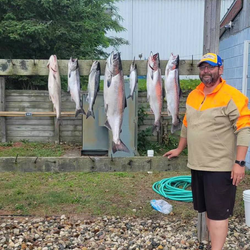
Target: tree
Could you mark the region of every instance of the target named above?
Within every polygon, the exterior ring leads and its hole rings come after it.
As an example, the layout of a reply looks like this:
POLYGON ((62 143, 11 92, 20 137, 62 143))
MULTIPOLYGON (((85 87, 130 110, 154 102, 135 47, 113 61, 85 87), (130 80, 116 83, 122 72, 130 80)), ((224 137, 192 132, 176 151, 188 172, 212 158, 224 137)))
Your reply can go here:
POLYGON ((39 59, 46 59, 52 54, 56 54, 59 59, 66 59, 72 56, 81 59, 99 59, 107 56, 103 50, 110 45, 117 46, 121 44, 126 44, 125 40, 118 38, 111 38, 106 36, 107 30, 114 30, 118 32, 125 29, 118 22, 122 19, 118 14, 114 4, 117 0, 23 0, 0 0, 0 58, 30 59, 34 58, 39 59))

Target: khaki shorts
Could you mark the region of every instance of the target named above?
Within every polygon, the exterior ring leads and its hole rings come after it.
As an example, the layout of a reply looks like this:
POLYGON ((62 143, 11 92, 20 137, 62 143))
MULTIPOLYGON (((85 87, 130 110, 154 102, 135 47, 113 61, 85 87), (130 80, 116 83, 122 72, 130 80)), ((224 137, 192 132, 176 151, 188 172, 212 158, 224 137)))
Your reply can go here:
POLYGON ((217 172, 203 171, 191 170, 192 179, 191 188, 192 186, 193 201, 194 209, 201 213, 206 211, 208 219, 217 220, 224 220, 228 218, 233 215, 233 211, 235 200, 236 190, 236 186, 232 184, 231 176, 231 172, 217 172))

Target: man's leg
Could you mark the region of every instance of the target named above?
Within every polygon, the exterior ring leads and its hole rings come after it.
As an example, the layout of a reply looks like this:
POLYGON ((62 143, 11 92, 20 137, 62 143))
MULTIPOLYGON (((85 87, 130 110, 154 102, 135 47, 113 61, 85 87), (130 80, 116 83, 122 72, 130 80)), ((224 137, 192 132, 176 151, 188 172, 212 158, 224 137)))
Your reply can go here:
POLYGON ((223 247, 226 240, 227 235, 228 231, 228 219, 224 220, 212 220, 206 217, 207 225, 209 232, 211 240, 212 250, 222 250, 223 247))

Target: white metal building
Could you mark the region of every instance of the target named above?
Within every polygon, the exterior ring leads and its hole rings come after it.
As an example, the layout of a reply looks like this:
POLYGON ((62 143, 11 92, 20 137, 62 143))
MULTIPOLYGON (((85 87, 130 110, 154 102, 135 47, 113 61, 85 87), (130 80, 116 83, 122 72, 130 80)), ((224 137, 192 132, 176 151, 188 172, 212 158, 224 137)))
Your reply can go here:
MULTIPOLYGON (((129 41, 129 45, 121 45, 118 49, 121 53, 123 60, 132 60, 134 57, 139 60, 139 54, 142 54, 142 59, 148 58, 151 50, 154 53, 159 52, 161 60, 167 60, 171 52, 180 55, 180 59, 193 59, 198 59, 202 56, 203 42, 204 7, 205 0, 120 0, 122 1, 115 3, 118 8, 118 12, 123 18, 122 26, 126 28, 126 31, 118 33, 110 32, 106 35, 111 36, 121 37, 129 41)), ((234 0, 221 0, 221 19, 227 11, 233 1, 234 0)), ((115 48, 108 48, 106 51, 109 53, 115 48)))

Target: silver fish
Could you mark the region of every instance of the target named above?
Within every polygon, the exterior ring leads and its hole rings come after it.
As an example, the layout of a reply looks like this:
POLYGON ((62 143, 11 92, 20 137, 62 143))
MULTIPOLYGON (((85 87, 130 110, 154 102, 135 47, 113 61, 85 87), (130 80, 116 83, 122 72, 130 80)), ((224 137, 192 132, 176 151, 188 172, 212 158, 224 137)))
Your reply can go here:
POLYGON ((77 118, 78 114, 86 114, 82 107, 81 108, 80 95, 80 75, 79 71, 78 60, 71 57, 68 63, 68 92, 70 92, 71 96, 71 100, 75 102, 76 106, 75 118, 76 116, 77 118))
POLYGON ((147 72, 147 96, 150 107, 155 116, 155 120, 153 128, 153 132, 155 130, 158 132, 160 129, 160 122, 162 106, 162 83, 161 74, 160 63, 159 54, 157 53, 153 55, 152 51, 148 59, 147 72))
POLYGON ((86 100, 89 104, 88 113, 87 111, 86 120, 89 116, 93 116, 91 117, 95 118, 93 107, 95 103, 96 97, 99 90, 100 78, 100 64, 98 61, 94 61, 91 67, 88 83, 88 95, 86 99, 86 100))
POLYGON ((57 59, 56 55, 51 55, 47 64, 48 69, 49 67, 48 86, 49 96, 51 101, 52 101, 54 108, 56 111, 56 116, 58 120, 61 116, 61 82, 58 65, 57 59))
MULTIPOLYGON (((112 76, 112 72, 109 70, 111 70, 109 65, 111 65, 114 52, 112 51, 108 58, 107 57, 106 64, 104 78, 104 88, 103 92, 104 96, 104 107, 106 115, 107 113, 107 107, 108 95, 107 97, 108 93, 108 85, 109 87, 111 82, 112 76)), ((108 129, 111 129, 109 126, 108 129)))
POLYGON ((166 66, 165 73, 165 87, 166 95, 168 110, 168 114, 172 116, 172 122, 171 133, 173 133, 176 131, 181 129, 182 124, 180 119, 178 115, 179 113, 179 104, 181 93, 181 91, 179 79, 179 55, 174 56, 171 52, 170 57, 166 66))
POLYGON ((124 80, 121 61, 120 53, 113 53, 113 51, 107 61, 106 66, 105 73, 107 73, 104 89, 104 94, 105 98, 104 102, 107 118, 106 126, 112 130, 113 139, 112 150, 114 154, 117 151, 122 151, 129 152, 129 150, 120 138, 121 129, 123 120, 123 113, 126 106, 125 90, 124 85, 124 80))
POLYGON ((128 97, 126 98, 129 99, 131 97, 133 101, 133 97, 136 87, 138 83, 137 65, 135 63, 135 59, 134 59, 130 67, 130 74, 129 78, 130 82, 130 93, 128 97))

